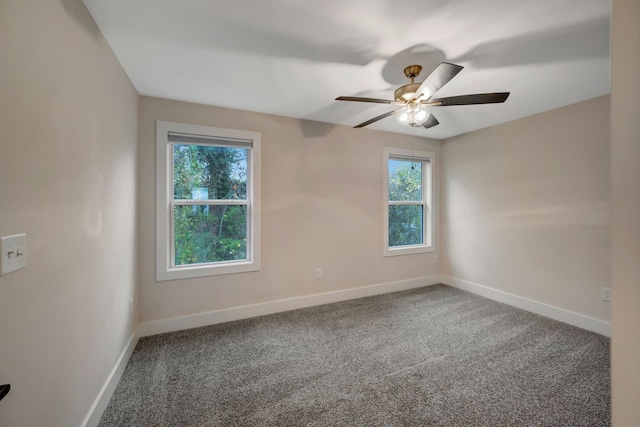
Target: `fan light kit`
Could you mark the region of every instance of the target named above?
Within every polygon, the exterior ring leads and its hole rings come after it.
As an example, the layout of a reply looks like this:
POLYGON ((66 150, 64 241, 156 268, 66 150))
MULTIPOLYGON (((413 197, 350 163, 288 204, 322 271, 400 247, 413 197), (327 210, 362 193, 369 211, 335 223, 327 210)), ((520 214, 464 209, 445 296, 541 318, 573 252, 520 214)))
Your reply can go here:
POLYGON ((394 92, 394 100, 389 100, 373 98, 339 96, 336 100, 387 104, 404 107, 400 109, 388 112, 355 126, 355 128, 361 128, 397 113, 399 122, 413 127, 422 126, 427 129, 440 124, 428 107, 433 107, 457 105, 470 105, 500 103, 505 102, 510 93, 506 92, 464 95, 436 99, 432 99, 433 95, 461 71, 464 67, 454 64, 443 62, 421 83, 415 83, 415 79, 422 71, 421 65, 412 65, 405 68, 404 73, 407 78, 411 79, 411 83, 402 86, 394 92))
POLYGON ((430 114, 430 113, 426 108, 419 105, 410 105, 398 114, 398 121, 404 124, 407 124, 413 127, 421 125, 426 121, 430 114))

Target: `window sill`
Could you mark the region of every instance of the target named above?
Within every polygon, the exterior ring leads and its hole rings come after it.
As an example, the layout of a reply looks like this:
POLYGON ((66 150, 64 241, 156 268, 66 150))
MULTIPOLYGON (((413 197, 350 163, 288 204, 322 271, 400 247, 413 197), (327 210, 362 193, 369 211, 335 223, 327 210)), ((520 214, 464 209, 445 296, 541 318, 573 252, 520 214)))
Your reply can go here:
POLYGON ((189 266, 174 268, 162 271, 157 271, 156 277, 156 281, 164 281, 185 279, 221 275, 241 273, 261 270, 260 269, 260 263, 253 261, 255 262, 240 262, 221 265, 207 265, 189 266))
POLYGON ((435 252, 435 248, 433 246, 421 245, 417 245, 413 246, 407 246, 391 248, 386 248, 383 255, 384 257, 417 254, 422 253, 435 252))

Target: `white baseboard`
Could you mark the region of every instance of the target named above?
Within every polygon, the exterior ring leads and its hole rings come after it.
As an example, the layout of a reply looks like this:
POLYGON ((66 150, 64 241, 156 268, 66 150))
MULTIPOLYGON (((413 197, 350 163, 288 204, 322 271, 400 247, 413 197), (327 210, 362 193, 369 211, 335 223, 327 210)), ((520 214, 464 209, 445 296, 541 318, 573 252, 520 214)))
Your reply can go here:
POLYGON ((88 413, 81 425, 83 427, 94 427, 98 425, 101 417, 105 410, 114 392, 116 387, 119 382, 138 341, 139 337, 136 329, 131 335, 126 345, 119 358, 88 413))
POLYGON ((611 327, 610 323, 543 303, 498 290, 471 282, 448 276, 441 276, 442 283, 460 289, 537 314, 610 337, 611 335, 611 327))
POLYGON ((139 336, 142 337, 204 326, 231 321, 303 308, 330 303, 416 288, 432 285, 440 283, 440 275, 412 279, 330 292, 262 303, 184 316, 141 323, 138 327, 139 336))

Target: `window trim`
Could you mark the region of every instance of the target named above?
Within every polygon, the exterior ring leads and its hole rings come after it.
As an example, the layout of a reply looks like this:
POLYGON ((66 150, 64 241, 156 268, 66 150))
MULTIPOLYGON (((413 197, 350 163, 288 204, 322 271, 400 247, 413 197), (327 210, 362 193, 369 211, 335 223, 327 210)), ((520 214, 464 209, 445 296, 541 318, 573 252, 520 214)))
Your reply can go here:
MULTIPOLYGON (((435 152, 420 151, 390 147, 385 147, 383 158, 383 256, 386 257, 431 252, 435 252, 435 230, 436 210, 434 209, 435 191, 435 152), (423 222, 424 244, 416 245, 393 247, 389 247, 389 171, 388 164, 389 160, 393 158, 403 160, 415 160, 421 162, 426 166, 423 170, 422 178, 424 211, 423 222)), ((417 204, 413 202, 408 203, 398 202, 393 204, 417 204)))
POLYGON ((261 245, 260 235, 261 213, 260 205, 261 199, 261 134, 256 132, 163 121, 156 121, 156 281, 163 281, 256 271, 261 269, 260 249, 261 245), (168 162, 172 158, 170 151, 172 144, 169 140, 169 133, 178 133, 197 136, 204 139, 211 138, 252 141, 247 170, 247 260, 172 267, 171 257, 173 232, 171 207, 173 198, 171 194, 173 174, 173 165, 168 162))

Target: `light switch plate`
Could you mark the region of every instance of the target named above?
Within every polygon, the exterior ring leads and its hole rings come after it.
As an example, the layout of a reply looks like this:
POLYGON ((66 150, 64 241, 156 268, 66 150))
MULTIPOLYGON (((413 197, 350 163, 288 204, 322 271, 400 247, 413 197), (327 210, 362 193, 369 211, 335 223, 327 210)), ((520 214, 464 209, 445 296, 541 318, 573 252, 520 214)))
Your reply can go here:
POLYGON ((27 255, 26 238, 26 234, 17 234, 17 235, 2 237, 0 239, 0 275, 4 275, 26 267, 27 255))

